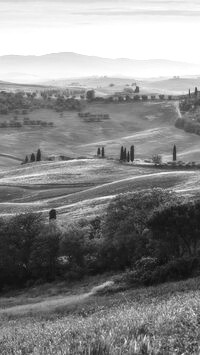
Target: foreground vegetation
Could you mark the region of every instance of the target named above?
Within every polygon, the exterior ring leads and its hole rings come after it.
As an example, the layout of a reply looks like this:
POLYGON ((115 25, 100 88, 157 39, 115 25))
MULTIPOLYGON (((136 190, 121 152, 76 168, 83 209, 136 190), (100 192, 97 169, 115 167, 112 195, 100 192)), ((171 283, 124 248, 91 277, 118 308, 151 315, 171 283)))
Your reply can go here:
POLYGON ((0 335, 1 355, 17 354, 89 354, 109 355, 120 354, 142 354, 146 355, 163 354, 199 354, 200 349, 199 344, 200 340, 199 317, 200 310, 199 293, 200 279, 195 279, 184 282, 172 283, 160 286, 123 292, 113 295, 95 296, 88 301, 71 308, 62 307, 53 313, 39 313, 24 317, 1 316, 0 335))
POLYGON ((157 188, 128 194, 122 194, 113 199, 108 206, 105 214, 90 220, 82 219, 61 228, 54 222, 47 223, 40 214, 24 214, 13 217, 9 220, 1 219, 0 224, 0 281, 1 289, 30 286, 34 284, 57 280, 78 280, 87 275, 101 274, 108 271, 121 271, 128 270, 124 281, 132 286, 157 284, 161 282, 186 278, 199 273, 200 265, 199 261, 200 243, 199 237, 200 233, 200 225, 199 218, 200 204, 198 200, 194 202, 178 197, 175 193, 157 188))

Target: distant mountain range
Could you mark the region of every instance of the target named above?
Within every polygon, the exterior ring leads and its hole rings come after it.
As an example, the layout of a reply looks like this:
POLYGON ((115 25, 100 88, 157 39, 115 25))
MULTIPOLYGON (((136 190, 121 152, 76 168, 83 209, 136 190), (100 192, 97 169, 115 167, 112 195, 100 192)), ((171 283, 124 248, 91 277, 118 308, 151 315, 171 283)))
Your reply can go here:
POLYGON ((22 83, 36 83, 52 79, 70 78, 94 76, 108 76, 136 78, 144 78, 164 76, 193 75, 200 75, 200 65, 192 64, 159 59, 151 60, 137 60, 122 58, 117 59, 103 58, 99 57, 82 55, 69 52, 64 53, 59 53, 37 56, 29 55, 31 56, 12 55, 0 56, 0 80, 22 83))

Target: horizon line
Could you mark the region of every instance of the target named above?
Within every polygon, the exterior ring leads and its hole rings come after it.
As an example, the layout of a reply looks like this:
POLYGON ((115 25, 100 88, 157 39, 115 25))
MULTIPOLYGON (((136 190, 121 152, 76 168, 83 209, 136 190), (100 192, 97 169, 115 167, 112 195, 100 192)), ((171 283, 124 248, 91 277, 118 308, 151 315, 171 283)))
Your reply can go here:
POLYGON ((188 64, 196 65, 200 65, 200 63, 188 62, 182 61, 177 59, 157 58, 150 58, 146 59, 142 58, 138 59, 127 57, 107 57, 98 55, 94 55, 79 53, 71 51, 62 51, 58 52, 52 52, 40 54, 16 54, 12 53, 6 54, 0 54, 0 57, 7 57, 11 56, 20 57, 41 57, 50 55, 65 54, 73 54, 81 56, 91 57, 104 59, 119 60, 125 60, 144 61, 156 61, 154 60, 160 61, 164 61, 181 63, 188 64))

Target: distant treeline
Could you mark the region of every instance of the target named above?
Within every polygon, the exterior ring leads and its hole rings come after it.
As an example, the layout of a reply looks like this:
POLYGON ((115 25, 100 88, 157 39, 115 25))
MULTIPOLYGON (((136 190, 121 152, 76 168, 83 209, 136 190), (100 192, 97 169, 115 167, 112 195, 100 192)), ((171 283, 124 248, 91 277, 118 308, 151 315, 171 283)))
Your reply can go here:
POLYGON ((3 121, 5 122, 0 123, 0 128, 20 128, 24 126, 32 126, 49 127, 53 127, 54 125, 54 123, 53 122, 49 122, 42 120, 30 120, 30 118, 28 117, 24 117, 23 121, 19 121, 18 118, 18 116, 15 116, 14 118, 8 121, 3 121))
POLYGON ((30 93, 24 92, 15 92, 17 93, 12 92, 0 91, 0 114, 6 115, 17 110, 23 114, 23 110, 27 110, 32 111, 36 109, 45 108, 56 110, 58 112, 69 110, 80 110, 82 106, 81 101, 74 98, 68 98, 66 95, 57 93, 57 95, 53 94, 48 94, 48 92, 38 92, 40 93, 34 92, 30 93))
POLYGON ((110 115, 108 114, 92 114, 89 112, 80 112, 78 113, 79 117, 86 119, 90 121, 96 120, 98 121, 104 119, 109 119, 110 117, 110 115))

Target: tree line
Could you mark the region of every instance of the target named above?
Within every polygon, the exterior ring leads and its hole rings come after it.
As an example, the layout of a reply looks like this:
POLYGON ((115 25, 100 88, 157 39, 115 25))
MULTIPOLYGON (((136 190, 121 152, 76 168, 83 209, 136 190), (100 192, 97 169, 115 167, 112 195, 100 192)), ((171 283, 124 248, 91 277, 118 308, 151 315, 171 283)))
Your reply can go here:
POLYGON ((7 219, 0 219, 0 288, 11 287, 23 287, 54 280, 77 280, 86 275, 93 275, 109 271, 123 271, 127 281, 134 285, 143 284, 147 285, 165 281, 185 278, 199 273, 200 261, 200 200, 191 202, 170 191, 163 190, 159 188, 119 195, 112 200, 102 215, 89 220, 82 219, 69 223, 62 231, 56 222, 47 224, 41 214, 23 214, 7 219))
POLYGON ((122 145, 120 152, 120 161, 127 162, 125 161, 130 162, 130 161, 133 162, 135 158, 135 149, 133 144, 130 148, 130 151, 127 150, 125 146, 124 148, 122 145))
MULTIPOLYGON (((120 159, 118 159, 122 162, 133 162, 135 159, 135 146, 133 145, 131 145, 130 150, 127 150, 127 148, 123 146, 121 146, 120 153, 120 159)), ((157 155, 154 155, 152 159, 155 164, 161 164, 162 162, 162 160, 161 156, 157 155)), ((173 154, 172 152, 173 157, 173 161, 176 162, 177 158, 177 149, 175 144, 174 143, 173 150, 173 154)))

